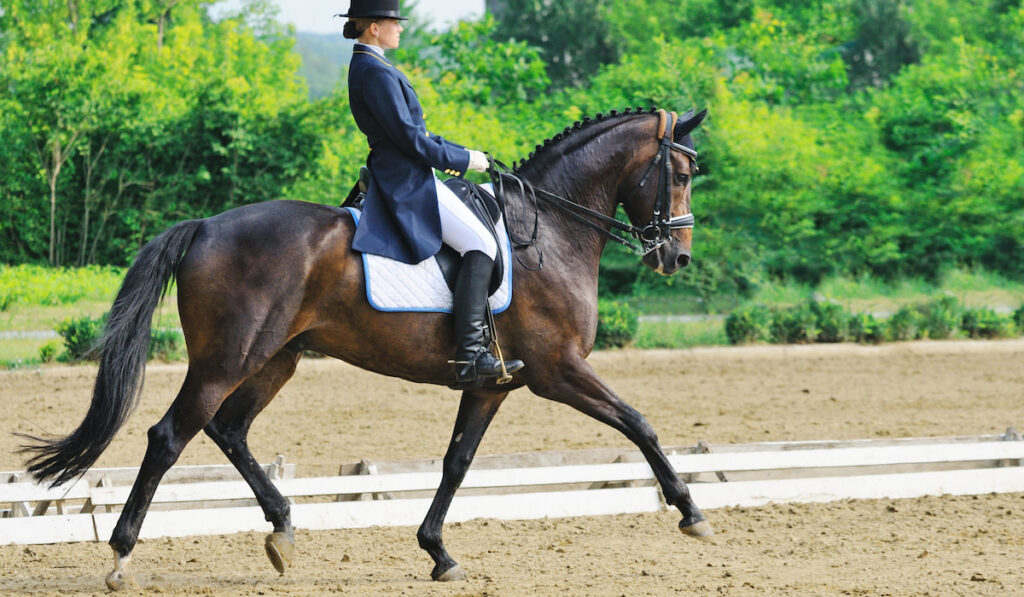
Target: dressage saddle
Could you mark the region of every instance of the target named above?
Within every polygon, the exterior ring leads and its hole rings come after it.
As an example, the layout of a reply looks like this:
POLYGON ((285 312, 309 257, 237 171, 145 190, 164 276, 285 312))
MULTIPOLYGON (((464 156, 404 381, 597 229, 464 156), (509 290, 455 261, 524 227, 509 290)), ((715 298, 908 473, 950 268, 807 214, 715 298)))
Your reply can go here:
MULTIPOLYGON (((479 185, 465 179, 453 178, 443 182, 470 210, 485 226, 492 235, 496 243, 501 248, 496 228, 501 216, 501 210, 496 199, 479 185)), ((446 283, 450 290, 454 292, 455 284, 463 258, 453 248, 443 244, 435 257, 446 283)), ((371 175, 369 169, 364 166, 360 168, 359 180, 340 207, 349 207, 361 210, 370 183, 371 175)), ((494 294, 500 286, 504 276, 504 262, 500 255, 500 248, 499 255, 494 264, 488 289, 488 295, 494 294)))

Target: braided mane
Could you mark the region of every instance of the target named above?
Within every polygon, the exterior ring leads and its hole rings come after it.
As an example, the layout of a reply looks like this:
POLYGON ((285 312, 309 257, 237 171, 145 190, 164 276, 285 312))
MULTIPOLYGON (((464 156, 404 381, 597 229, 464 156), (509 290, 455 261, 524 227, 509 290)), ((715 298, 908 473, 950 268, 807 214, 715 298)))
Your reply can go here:
POLYGON ((527 158, 513 163, 513 171, 517 173, 547 148, 568 138, 574 134, 587 128, 591 125, 614 118, 639 114, 657 114, 659 108, 653 107, 646 110, 640 106, 634 109, 628 108, 621 112, 613 110, 606 114, 598 113, 594 118, 586 117, 565 128, 562 132, 551 138, 545 139, 542 144, 537 145, 527 158))

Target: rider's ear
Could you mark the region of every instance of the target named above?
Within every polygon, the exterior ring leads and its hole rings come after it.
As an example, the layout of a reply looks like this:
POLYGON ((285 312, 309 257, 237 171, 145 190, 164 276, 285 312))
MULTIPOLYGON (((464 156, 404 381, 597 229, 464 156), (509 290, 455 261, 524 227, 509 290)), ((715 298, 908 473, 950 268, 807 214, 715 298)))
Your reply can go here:
POLYGON ((688 135, 699 126, 707 114, 707 108, 696 114, 691 110, 679 118, 674 130, 674 137, 677 141, 688 135))

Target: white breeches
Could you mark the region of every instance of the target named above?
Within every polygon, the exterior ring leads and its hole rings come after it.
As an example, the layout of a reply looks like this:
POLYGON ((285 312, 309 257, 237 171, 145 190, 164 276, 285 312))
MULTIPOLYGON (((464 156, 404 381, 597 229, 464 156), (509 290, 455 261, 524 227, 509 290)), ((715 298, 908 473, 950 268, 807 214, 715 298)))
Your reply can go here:
POLYGON ((492 235, 472 212, 451 190, 435 177, 440 217, 442 241, 457 251, 461 256, 470 251, 479 251, 484 253, 493 260, 497 257, 497 245, 492 235))

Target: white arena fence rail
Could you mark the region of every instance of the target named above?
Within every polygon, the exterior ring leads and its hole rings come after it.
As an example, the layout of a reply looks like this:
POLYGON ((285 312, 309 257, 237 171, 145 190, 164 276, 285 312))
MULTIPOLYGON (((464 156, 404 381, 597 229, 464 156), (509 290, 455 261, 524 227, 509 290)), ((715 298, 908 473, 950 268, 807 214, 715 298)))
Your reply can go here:
MULTIPOLYGON (((755 507, 775 502, 824 502, 843 499, 913 498, 922 496, 1024 492, 1024 441, 1012 428, 1003 435, 969 437, 762 443, 711 447, 704 440, 693 446, 666 449, 672 464, 689 484, 695 500, 704 510, 730 506, 755 507)), ((591 450, 486 456, 477 457, 449 511, 448 523, 479 518, 528 519, 652 512, 666 508, 650 469, 637 451, 591 450)), ((280 458, 265 467, 281 493, 292 501, 292 520, 297 528, 320 530, 377 526, 412 526, 421 523, 440 478, 441 459, 374 463, 366 461, 342 466, 339 477, 295 478, 295 466, 280 458)), ((94 469, 73 484, 54 488, 23 482, 24 473, 0 473, 0 500, 0 544, 36 544, 107 540, 127 498, 137 469, 94 469)), ((232 467, 226 466, 173 467, 158 489, 142 529, 141 538, 173 537, 271 530, 249 488, 232 467)))

